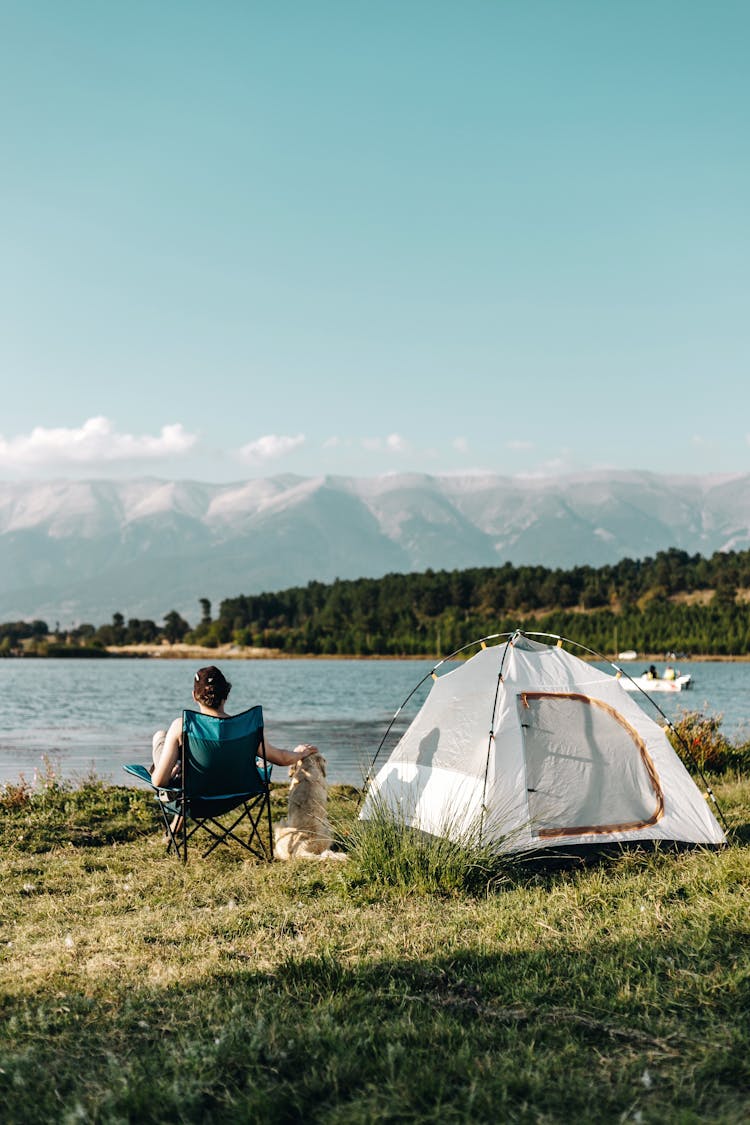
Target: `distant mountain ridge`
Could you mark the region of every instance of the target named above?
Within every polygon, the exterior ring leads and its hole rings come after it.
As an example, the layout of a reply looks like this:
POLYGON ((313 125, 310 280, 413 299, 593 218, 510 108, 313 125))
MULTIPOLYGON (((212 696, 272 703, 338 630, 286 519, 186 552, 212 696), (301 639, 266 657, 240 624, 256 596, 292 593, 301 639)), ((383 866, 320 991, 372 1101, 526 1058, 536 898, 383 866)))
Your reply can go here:
POLYGON ((217 605, 225 597, 341 578, 378 577, 388 572, 530 563, 556 567, 611 564, 625 557, 641 558, 671 547, 702 554, 750 547, 750 475, 700 477, 601 471, 550 478, 525 478, 478 474, 459 476, 397 474, 370 478, 277 476, 225 484, 152 479, 77 481, 0 482, 0 620, 37 617, 67 625, 84 620, 100 623, 118 609, 128 617, 160 617, 174 607, 193 623, 198 615, 197 598, 208 597, 217 605))

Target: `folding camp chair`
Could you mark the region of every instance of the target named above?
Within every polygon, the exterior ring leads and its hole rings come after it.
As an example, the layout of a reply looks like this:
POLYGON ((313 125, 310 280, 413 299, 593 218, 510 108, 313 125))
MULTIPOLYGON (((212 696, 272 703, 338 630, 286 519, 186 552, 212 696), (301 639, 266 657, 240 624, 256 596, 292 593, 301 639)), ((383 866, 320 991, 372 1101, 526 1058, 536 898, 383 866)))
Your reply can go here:
POLYGON ((230 838, 261 859, 273 860, 273 843, 270 802, 270 766, 266 761, 262 708, 257 706, 236 716, 221 718, 187 710, 183 711, 183 728, 180 780, 175 788, 155 788, 146 766, 128 765, 122 767, 129 773, 148 783, 154 791, 164 820, 168 844, 167 852, 173 851, 187 863, 189 839, 201 828, 214 839, 203 855, 207 857, 220 843, 227 844, 230 838), (235 831, 244 819, 249 821, 250 833, 245 841, 235 831), (240 813, 228 826, 216 819, 234 810, 240 813), (260 831, 264 812, 267 816, 268 848, 264 843, 260 831))

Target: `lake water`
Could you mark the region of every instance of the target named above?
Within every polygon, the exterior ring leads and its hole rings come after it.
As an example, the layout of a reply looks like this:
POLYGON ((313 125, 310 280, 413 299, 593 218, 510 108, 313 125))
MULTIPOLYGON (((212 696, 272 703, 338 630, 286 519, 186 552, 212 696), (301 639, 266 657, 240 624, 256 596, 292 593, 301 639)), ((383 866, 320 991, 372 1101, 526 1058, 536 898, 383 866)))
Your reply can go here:
MULTIPOLYGON (((93 768, 101 778, 127 783, 120 766, 129 762, 149 762, 152 731, 167 724, 185 707, 190 707, 193 661, 44 659, 0 660, 0 782, 17 779, 21 773, 30 781, 46 754, 65 777, 81 776, 93 768)), ((315 743, 328 760, 328 781, 360 784, 394 714, 418 682, 432 670, 434 660, 358 660, 292 659, 224 662, 222 668, 233 684, 229 710, 239 710, 262 701, 268 738, 276 745, 290 749, 303 740, 315 743)), ((723 730, 731 738, 750 740, 750 663, 685 662, 680 669, 692 673, 694 685, 690 691, 654 697, 665 714, 673 720, 683 708, 724 714, 723 730)), ((413 716, 432 683, 430 678, 400 715, 386 750, 413 716)), ((644 664, 622 665, 631 675, 642 672, 644 664)))

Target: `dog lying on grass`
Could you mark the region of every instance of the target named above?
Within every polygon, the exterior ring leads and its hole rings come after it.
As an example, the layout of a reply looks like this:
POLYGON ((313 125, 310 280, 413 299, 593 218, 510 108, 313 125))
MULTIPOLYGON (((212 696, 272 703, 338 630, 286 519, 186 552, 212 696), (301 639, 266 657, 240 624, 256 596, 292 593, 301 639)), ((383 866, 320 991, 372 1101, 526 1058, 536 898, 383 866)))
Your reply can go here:
POLYGON ((332 831, 327 818, 327 803, 326 760, 319 754, 313 754, 289 767, 290 778, 287 819, 274 826, 274 857, 279 860, 298 858, 334 859, 345 860, 345 854, 330 850, 333 839, 332 831))

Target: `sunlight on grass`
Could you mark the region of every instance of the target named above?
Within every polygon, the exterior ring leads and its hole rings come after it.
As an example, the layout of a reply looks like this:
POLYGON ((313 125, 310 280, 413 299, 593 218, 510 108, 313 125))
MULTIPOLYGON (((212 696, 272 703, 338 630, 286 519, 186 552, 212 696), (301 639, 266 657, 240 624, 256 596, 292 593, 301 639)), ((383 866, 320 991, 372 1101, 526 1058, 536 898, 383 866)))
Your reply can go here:
MULTIPOLYGON (((153 803, 144 791, 102 786, 90 779, 78 788, 48 785, 44 794, 0 793, 2 897, 0 901, 0 971, 4 1012, 0 1031, 0 1094, 7 1122, 92 1121, 461 1122, 744 1121, 750 1109, 750 1035, 745 1014, 750 1008, 750 853, 740 837, 725 849, 671 854, 628 853, 593 864, 554 870, 503 862, 468 843, 448 845, 392 825, 356 821, 356 791, 332 786, 329 807, 349 863, 262 864, 228 847, 184 866, 164 855, 153 803)), ((715 785, 732 823, 745 833, 750 819, 750 781, 733 774, 715 785)), ((274 817, 285 814, 285 792, 274 791, 274 817)))

